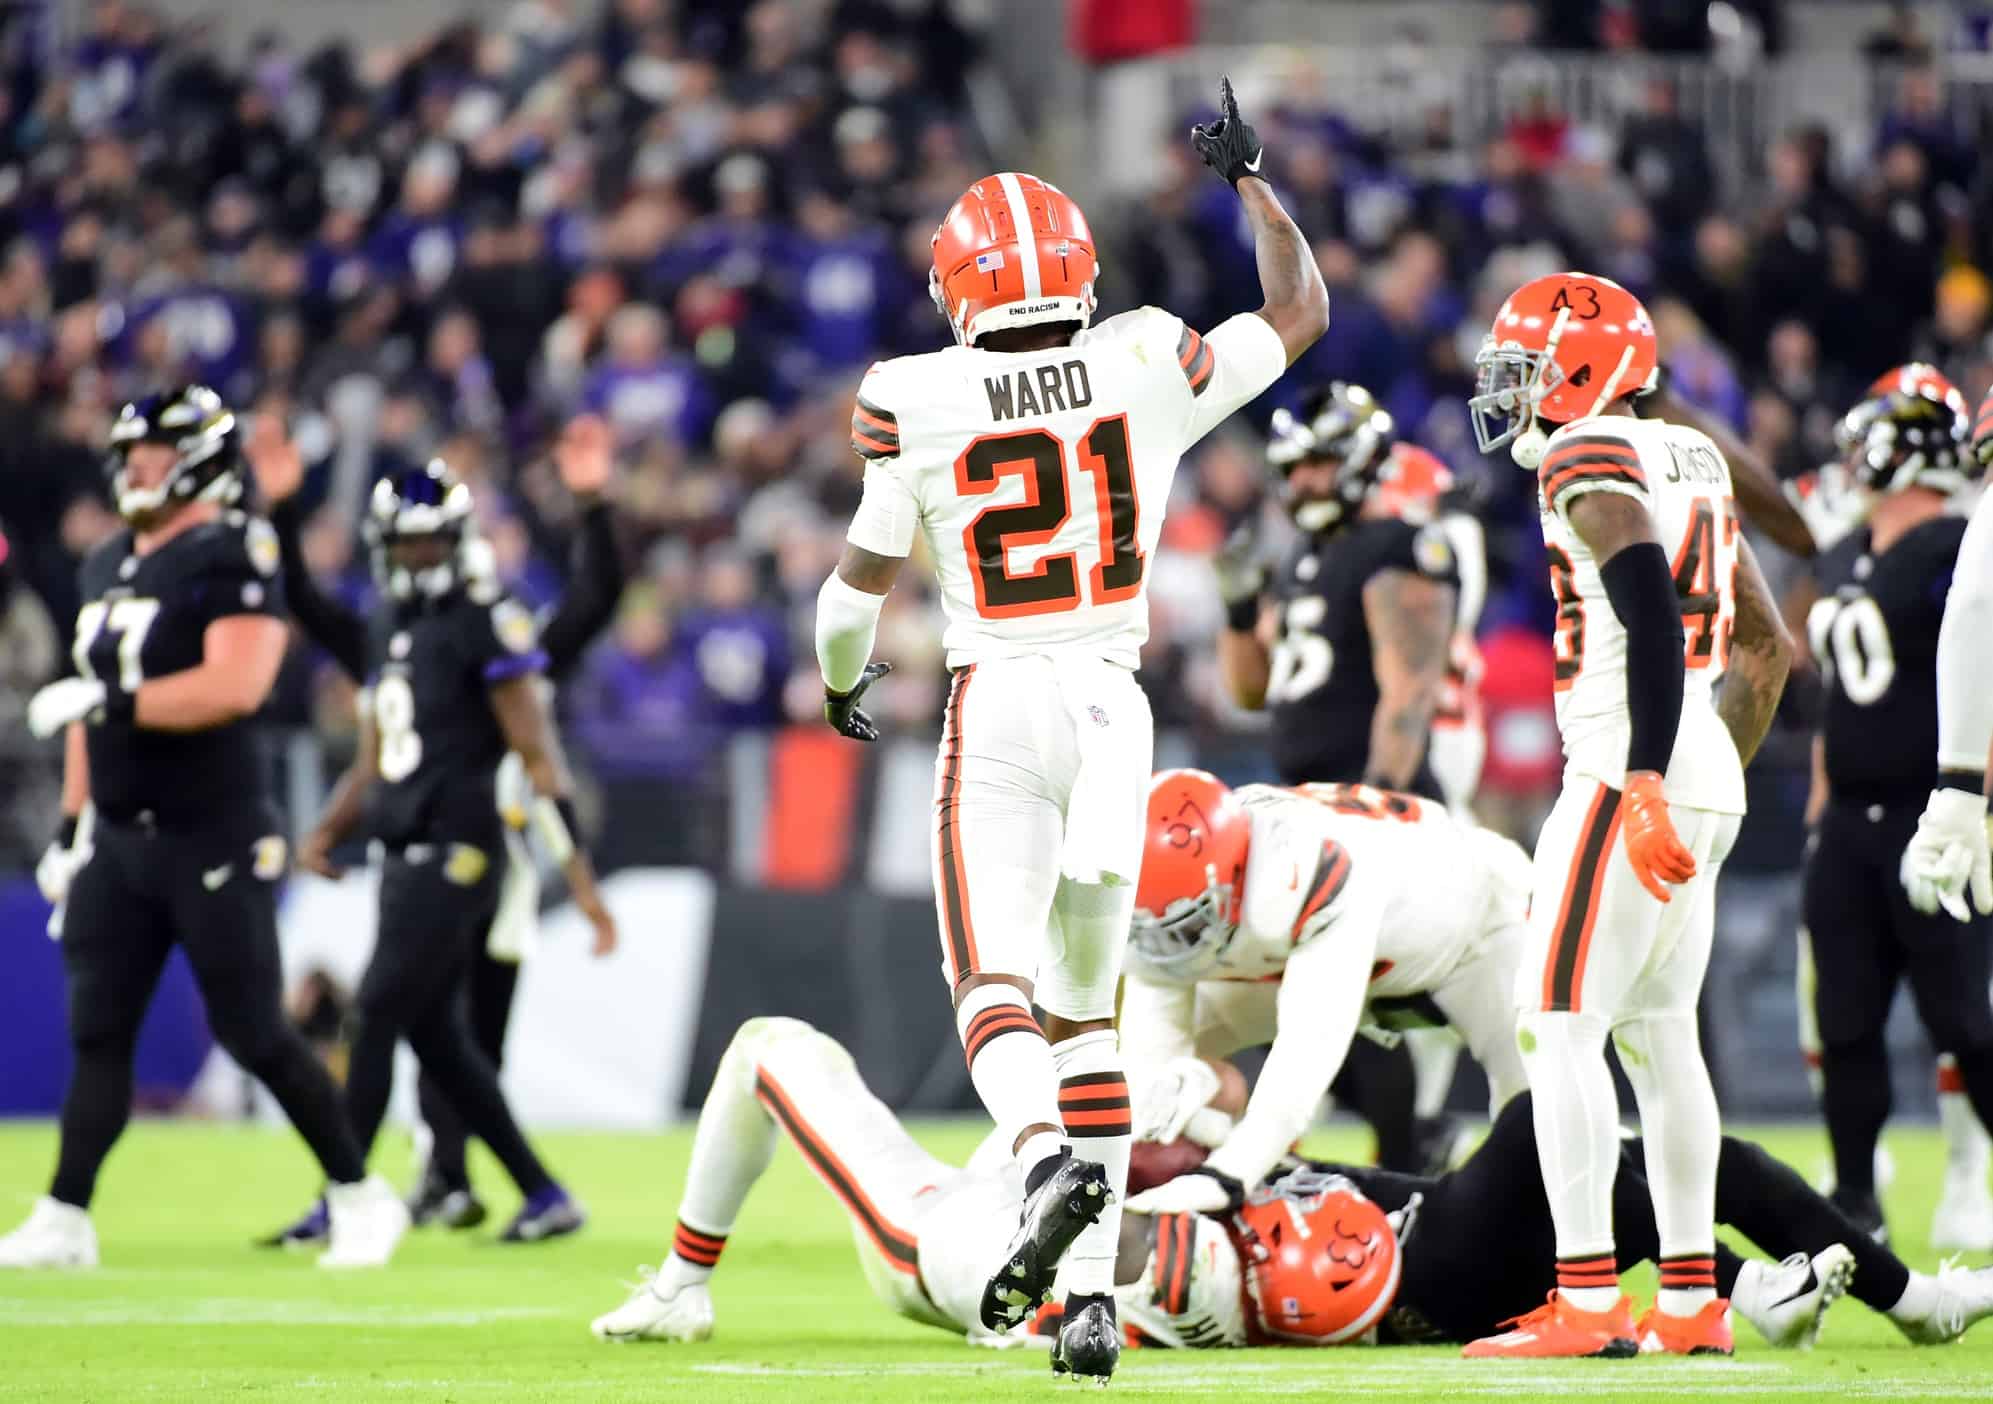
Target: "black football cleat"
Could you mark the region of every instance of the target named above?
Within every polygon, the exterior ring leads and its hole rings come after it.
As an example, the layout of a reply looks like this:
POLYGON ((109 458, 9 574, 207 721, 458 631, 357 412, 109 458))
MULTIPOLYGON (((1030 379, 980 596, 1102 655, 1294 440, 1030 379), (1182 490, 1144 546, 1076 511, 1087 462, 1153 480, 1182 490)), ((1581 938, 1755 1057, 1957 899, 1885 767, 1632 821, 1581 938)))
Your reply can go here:
POLYGON ((1105 1387, 1115 1370, 1121 1350, 1121 1337, 1114 1301, 1111 1296, 1068 1296, 1051 1357, 1051 1368, 1055 1376, 1071 1375, 1075 1380, 1088 1380, 1105 1387))
POLYGON ((587 1220, 582 1205, 558 1185, 550 1185, 529 1198, 499 1236, 499 1241, 509 1243, 532 1243, 568 1235, 579 1231, 587 1220))
POLYGON ((1004 1264, 985 1286, 979 1316, 986 1329, 1000 1333, 1014 1329, 1050 1298, 1059 1263, 1079 1232, 1099 1219, 1112 1193, 1102 1164, 1076 1159, 1068 1153, 1024 1202, 1017 1231, 1004 1264))
POLYGON ((488 1216, 487 1209, 471 1190, 432 1174, 425 1176, 417 1192, 408 1202, 411 1221, 416 1227, 436 1225, 453 1230, 470 1229, 482 1224, 488 1216))
POLYGON ((255 1242, 262 1247, 297 1248, 317 1247, 328 1241, 330 1234, 330 1222, 327 1201, 321 1196, 304 1215, 291 1224, 255 1242))

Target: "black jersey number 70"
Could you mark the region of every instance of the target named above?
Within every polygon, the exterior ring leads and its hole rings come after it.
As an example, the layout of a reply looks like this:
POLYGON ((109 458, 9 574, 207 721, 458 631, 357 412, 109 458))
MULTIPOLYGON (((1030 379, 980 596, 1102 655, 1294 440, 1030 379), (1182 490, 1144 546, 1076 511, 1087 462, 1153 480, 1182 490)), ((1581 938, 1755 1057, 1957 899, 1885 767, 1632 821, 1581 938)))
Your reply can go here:
MULTIPOLYGON (((1020 503, 984 508, 963 531, 963 545, 971 567, 978 614, 987 619, 1019 618, 1075 610, 1082 602, 1076 555, 1070 551, 1042 558, 1029 572, 1013 573, 1008 560, 1012 549, 1049 544, 1072 515, 1072 497, 1086 486, 1071 487, 1065 445, 1043 428, 977 437, 954 464, 957 489, 964 496, 992 493, 1006 477, 1022 477, 1026 494, 1020 503)), ((1126 414, 1097 419, 1079 439, 1078 470, 1091 478, 1100 544, 1099 560, 1089 575, 1087 598, 1096 606, 1131 599, 1139 591, 1146 562, 1137 540, 1140 507, 1134 477, 1126 414)))

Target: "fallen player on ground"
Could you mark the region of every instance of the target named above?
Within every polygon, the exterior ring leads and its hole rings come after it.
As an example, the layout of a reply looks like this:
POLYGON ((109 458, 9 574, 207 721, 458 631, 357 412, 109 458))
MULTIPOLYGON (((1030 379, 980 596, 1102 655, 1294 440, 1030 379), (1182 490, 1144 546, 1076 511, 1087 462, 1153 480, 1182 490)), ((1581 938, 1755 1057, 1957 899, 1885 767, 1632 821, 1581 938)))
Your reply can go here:
MULTIPOLYGON (((1235 1217, 1126 1213, 1117 1266, 1117 1305, 1134 1338, 1153 1346, 1353 1342, 1412 1344, 1472 1340, 1537 1307, 1551 1288, 1550 1219, 1537 1172, 1528 1095, 1510 1101, 1484 1144, 1459 1169, 1437 1177, 1403 1176, 1356 1166, 1286 1162, 1235 1217), (1282 1219, 1310 1232, 1275 1235, 1282 1219)), ((621 1305, 592 1323, 602 1340, 705 1340, 715 1327, 709 1283, 741 1208, 784 1133, 849 1214, 863 1272, 881 1302, 897 1314, 994 1346, 1024 1339, 1030 1328, 999 1337, 979 1325, 979 1305, 992 1250, 1008 1242, 1018 1200, 1017 1170, 1004 1146, 987 1141, 962 1169, 925 1152, 863 1083, 847 1050, 801 1021, 769 1017, 744 1023, 724 1055, 699 1120, 670 1255, 621 1305)), ((1825 1310, 1844 1291, 1888 1316, 1913 1344, 1944 1344, 1993 1312, 1993 1269, 1946 1268, 1935 1276, 1914 1272, 1856 1228, 1791 1170, 1748 1142, 1725 1137, 1718 1173, 1718 1218, 1785 1261, 1748 1259, 1717 1247, 1718 1288, 1773 1346, 1806 1346, 1817 1336, 1825 1310)), ((1614 1207, 1627 1263, 1655 1253, 1656 1234, 1639 1140, 1624 1148, 1614 1207)), ((1141 1148, 1130 1188, 1184 1172, 1202 1152, 1183 1143, 1141 1148)), ((1235 1113, 1242 1085, 1233 1074, 1220 1079, 1235 1113)))

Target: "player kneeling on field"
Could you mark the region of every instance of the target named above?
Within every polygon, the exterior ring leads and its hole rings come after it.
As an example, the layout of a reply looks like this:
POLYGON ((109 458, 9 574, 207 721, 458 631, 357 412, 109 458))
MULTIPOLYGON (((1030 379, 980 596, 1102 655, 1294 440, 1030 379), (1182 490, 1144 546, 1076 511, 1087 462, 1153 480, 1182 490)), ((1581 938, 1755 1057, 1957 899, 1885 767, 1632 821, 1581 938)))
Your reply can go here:
POLYGON ((1132 932, 1122 1018, 1138 1136, 1176 1137, 1213 1090, 1194 1061, 1271 1041, 1272 1050, 1246 1112, 1197 1174, 1149 1193, 1134 1208, 1210 1212, 1237 1207, 1242 1190, 1262 1179, 1307 1127, 1362 1025, 1450 1024, 1487 1072, 1496 1109, 1524 1087, 1511 995, 1520 954, 1530 875, 1529 858, 1510 840, 1456 821, 1438 804, 1359 785, 1247 786, 1235 793, 1204 771, 1159 772, 1150 789, 1148 836, 1132 932))
MULTIPOLYGON (((1136 1341, 1153 1346, 1208 1347, 1254 1344, 1423 1343, 1477 1339, 1541 1301, 1553 1284, 1550 1214, 1537 1173, 1532 1111, 1527 1093, 1512 1098, 1485 1142, 1459 1169, 1433 1178, 1399 1175, 1369 1167, 1284 1160, 1232 1215, 1126 1213, 1115 1270, 1117 1310, 1136 1341)), ((1022 1342, 1028 1328, 997 1337, 980 1326, 979 1305, 990 1244, 1007 1242, 1019 1172, 994 1134, 959 1170, 924 1151, 862 1081, 846 1049, 803 1022, 772 1017, 744 1023, 727 1050, 702 1110, 669 1258, 591 1328, 602 1340, 705 1340, 715 1324, 708 1284, 743 1205, 783 1132, 848 1212, 866 1280, 889 1310, 989 1346, 1022 1342)), ((1869 1240, 1797 1175, 1750 1143, 1726 1138, 1718 1165, 1718 1217, 1785 1261, 1747 1260, 1719 1245, 1715 1273, 1721 1289, 1774 1346, 1810 1345, 1828 1305, 1845 1292, 1888 1315, 1913 1343, 1943 1344, 1993 1312, 1993 1268, 1917 1274, 1869 1240)), ((1659 1253, 1642 1143, 1624 1144, 1615 1191, 1615 1212, 1628 1262, 1659 1253)), ((1151 1186, 1204 1153, 1196 1146, 1139 1143, 1130 1187, 1151 1186)), ((1241 1111, 1243 1083, 1221 1063, 1215 1116, 1241 1111)))

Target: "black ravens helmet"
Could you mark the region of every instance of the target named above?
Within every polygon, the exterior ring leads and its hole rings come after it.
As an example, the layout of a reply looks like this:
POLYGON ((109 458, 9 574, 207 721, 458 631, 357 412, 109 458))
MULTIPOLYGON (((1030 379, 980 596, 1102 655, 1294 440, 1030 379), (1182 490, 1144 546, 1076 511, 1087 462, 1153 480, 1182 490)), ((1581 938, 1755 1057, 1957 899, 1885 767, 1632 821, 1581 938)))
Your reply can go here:
POLYGON ((1949 379, 1928 364, 1912 363, 1892 370, 1871 385, 1865 398, 1844 416, 1835 434, 1855 483, 1883 494, 1916 485, 1950 495, 1975 478, 1978 465, 1968 452, 1972 424, 1965 400, 1949 379))
POLYGON ((1393 419, 1364 387, 1337 381, 1306 395, 1299 414, 1282 409, 1273 415, 1267 458, 1285 482, 1284 504, 1298 526, 1309 533, 1327 532, 1347 520, 1361 505, 1389 457, 1396 433, 1393 419), (1330 462, 1336 469, 1334 484, 1326 494, 1299 492, 1291 480, 1297 466, 1330 462))
POLYGON ((215 391, 203 385, 189 384, 132 401, 123 407, 109 431, 110 457, 105 467, 117 509, 126 521, 137 526, 156 519, 167 510, 192 501, 236 502, 242 491, 236 417, 215 391), (137 444, 160 444, 172 448, 176 456, 162 480, 143 487, 133 482, 128 465, 129 451, 137 444))
POLYGON ((375 484, 363 529, 370 551, 375 579, 396 600, 437 599, 491 576, 490 552, 476 531, 471 490, 441 459, 432 459, 425 467, 392 473, 375 484), (398 560, 394 548, 399 544, 437 540, 446 546, 431 563, 419 564, 398 560))

